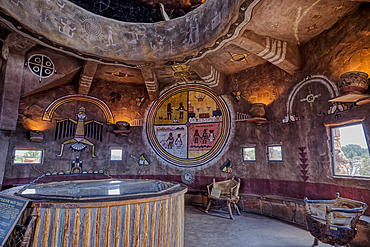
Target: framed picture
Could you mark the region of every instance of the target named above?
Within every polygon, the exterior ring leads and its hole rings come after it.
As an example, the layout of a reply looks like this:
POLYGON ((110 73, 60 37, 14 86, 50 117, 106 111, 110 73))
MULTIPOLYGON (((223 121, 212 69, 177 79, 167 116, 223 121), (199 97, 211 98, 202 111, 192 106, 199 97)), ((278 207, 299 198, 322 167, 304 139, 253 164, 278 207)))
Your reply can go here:
POLYGON ((123 159, 123 148, 110 148, 110 161, 122 161, 123 159))
POLYGON ((255 148, 256 147, 243 147, 242 150, 243 159, 244 163, 246 161, 256 161, 255 148))
POLYGON ((13 165, 41 165, 43 162, 43 150, 33 149, 16 149, 18 148, 14 149, 13 158, 13 165))
POLYGON ((267 146, 268 161, 282 161, 282 146, 280 145, 274 145, 270 146, 267 146))

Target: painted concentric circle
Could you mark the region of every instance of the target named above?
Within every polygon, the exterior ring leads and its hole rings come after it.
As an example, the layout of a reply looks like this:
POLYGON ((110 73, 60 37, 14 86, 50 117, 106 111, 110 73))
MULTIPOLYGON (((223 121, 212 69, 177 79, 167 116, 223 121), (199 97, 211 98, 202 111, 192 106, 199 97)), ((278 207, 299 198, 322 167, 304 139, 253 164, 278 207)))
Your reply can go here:
POLYGON ((174 165, 184 167, 194 167, 203 165, 214 159, 223 149, 226 144, 230 134, 230 112, 224 100, 216 95, 213 91, 206 86, 192 83, 176 86, 163 93, 158 100, 154 102, 148 113, 146 124, 146 134, 150 144, 156 153, 166 161, 174 165))

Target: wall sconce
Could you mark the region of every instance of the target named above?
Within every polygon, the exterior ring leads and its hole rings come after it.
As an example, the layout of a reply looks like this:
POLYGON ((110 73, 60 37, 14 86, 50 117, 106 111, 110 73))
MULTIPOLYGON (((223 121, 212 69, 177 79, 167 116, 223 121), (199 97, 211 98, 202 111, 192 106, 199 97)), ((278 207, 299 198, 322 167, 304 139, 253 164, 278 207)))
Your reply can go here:
POLYGON ((42 132, 38 130, 34 130, 29 132, 29 141, 32 142, 36 143, 40 143, 44 141, 44 136, 43 132, 42 132))
POLYGON ((116 134, 116 136, 120 135, 121 136, 127 137, 125 136, 127 136, 132 132, 128 129, 130 129, 130 124, 128 122, 122 121, 117 121, 115 127, 116 128, 112 131, 116 134))
POLYGON ((329 102, 356 103, 358 105, 362 105, 370 103, 370 95, 362 93, 367 91, 369 85, 368 74, 362 72, 355 71, 351 72, 347 72, 341 75, 340 78, 341 80, 338 86, 340 91, 342 94, 341 96, 334 98, 328 101, 329 102))
POLYGON ((247 122, 254 123, 257 125, 260 125, 269 123, 269 121, 264 117, 266 116, 265 107, 266 105, 262 103, 254 103, 252 106, 252 107, 249 112, 249 114, 252 118, 248 120, 247 121, 247 122))

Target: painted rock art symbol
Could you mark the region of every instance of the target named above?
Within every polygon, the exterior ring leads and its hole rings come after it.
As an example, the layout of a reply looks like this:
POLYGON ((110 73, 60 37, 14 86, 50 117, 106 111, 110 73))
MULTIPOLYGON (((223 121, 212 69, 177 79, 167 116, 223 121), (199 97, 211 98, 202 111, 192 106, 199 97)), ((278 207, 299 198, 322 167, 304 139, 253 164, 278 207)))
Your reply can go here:
POLYGON ((54 65, 51 59, 44 55, 36 54, 32 56, 31 56, 28 61, 28 66, 31 72, 38 77, 39 77, 39 82, 41 82, 41 79, 49 77, 54 74, 55 70, 54 69, 54 65))
POLYGON ((66 35, 71 38, 72 38, 74 34, 73 31, 77 30, 76 29, 74 26, 72 29, 73 24, 70 20, 61 18, 61 22, 63 26, 64 27, 59 26, 59 32, 60 32, 66 35))
POLYGON ((189 167, 199 166, 207 163, 216 157, 222 150, 226 144, 229 136, 230 128, 230 112, 224 101, 212 92, 208 87, 198 84, 185 84, 174 87, 163 94, 158 101, 154 103, 149 112, 146 124, 146 132, 150 144, 158 155, 165 160, 170 163, 178 166, 189 167), (198 101, 200 95, 202 100, 198 101))
MULTIPOLYGON (((99 38, 101 36, 102 32, 102 28, 100 24, 94 19, 90 18, 87 18, 83 20, 83 28, 88 37, 89 40, 95 40, 99 38)), ((111 41, 112 43, 113 45, 113 41, 111 41)))

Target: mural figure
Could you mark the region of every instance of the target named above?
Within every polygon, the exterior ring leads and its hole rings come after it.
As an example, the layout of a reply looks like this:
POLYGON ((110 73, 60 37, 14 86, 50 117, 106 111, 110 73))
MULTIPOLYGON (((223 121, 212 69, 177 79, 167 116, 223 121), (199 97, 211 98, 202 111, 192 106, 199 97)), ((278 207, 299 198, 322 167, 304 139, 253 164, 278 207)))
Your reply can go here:
POLYGON ((74 151, 81 151, 85 149, 87 144, 92 147, 92 157, 96 158, 94 150, 95 145, 91 142, 84 138, 86 134, 93 138, 101 141, 102 135, 103 124, 94 120, 92 120, 85 122, 86 115, 84 107, 80 107, 78 114, 77 112, 78 121, 71 119, 64 119, 57 122, 56 137, 55 139, 59 139, 63 137, 68 137, 70 133, 74 130, 73 138, 63 142, 62 144, 60 153, 57 157, 62 157, 63 153, 64 146, 67 144, 72 144, 71 147, 74 151), (85 128, 86 130, 89 133, 85 133, 85 128))
POLYGON ((177 148, 180 148, 182 145, 183 144, 181 138, 181 134, 178 134, 178 135, 175 141, 175 144, 177 148))
POLYGON ((194 17, 187 17, 186 20, 187 23, 189 23, 188 26, 188 32, 185 39, 182 43, 186 46, 191 46, 195 45, 199 43, 199 25, 197 19, 194 17))
POLYGON ((214 139, 215 139, 214 135, 213 131, 214 133, 214 130, 210 130, 209 138, 210 144, 213 144, 214 139))
POLYGON ((207 143, 208 136, 207 131, 207 129, 205 129, 203 130, 202 141, 203 139, 202 143, 205 144, 207 143))
POLYGON ((168 143, 167 146, 168 149, 172 149, 172 148, 174 144, 174 136, 173 138, 172 133, 169 133, 169 136, 167 140, 165 141, 168 143))
POLYGON ((168 103, 167 108, 167 119, 170 120, 171 118, 172 111, 171 104, 172 103, 168 103))
POLYGON ((16 4, 14 5, 19 6, 19 4, 24 5, 21 1, 17 0, 19 1, 11 0, 13 4, 16 4))
POLYGON ((70 37, 71 38, 72 38, 74 34, 73 31, 77 30, 75 29, 77 28, 72 28, 71 26, 72 22, 67 19, 65 23, 63 20, 63 19, 62 17, 61 22, 63 25, 63 27, 59 26, 59 32, 60 32, 70 37))
POLYGON ((183 114, 185 110, 186 112, 184 105, 183 107, 183 103, 181 101, 179 104, 179 108, 175 110, 179 110, 180 112, 180 114, 179 119, 183 119, 183 114))
POLYGON ((61 10, 62 9, 63 9, 65 5, 65 2, 61 2, 58 0, 57 0, 57 4, 61 10))
POLYGON ((194 143, 198 143, 198 142, 200 138, 199 132, 196 128, 194 136, 194 143))
POLYGON ((107 47, 110 46, 116 46, 116 44, 114 44, 113 39, 113 34, 112 27, 109 26, 108 35, 108 44, 106 45, 107 47))

